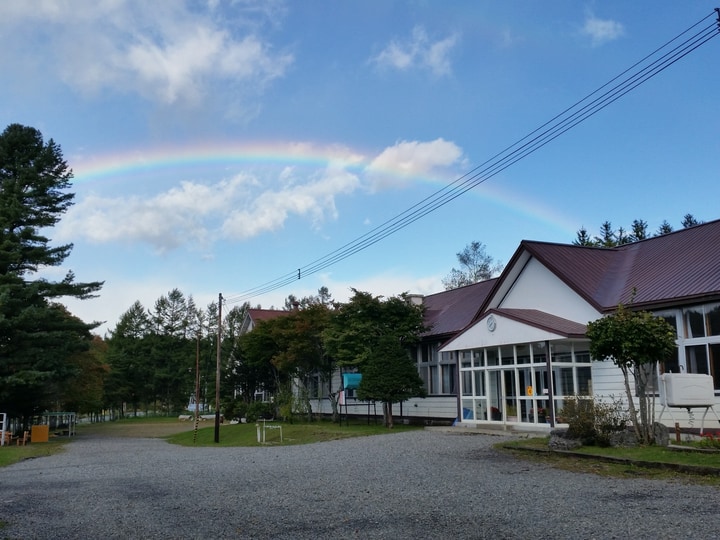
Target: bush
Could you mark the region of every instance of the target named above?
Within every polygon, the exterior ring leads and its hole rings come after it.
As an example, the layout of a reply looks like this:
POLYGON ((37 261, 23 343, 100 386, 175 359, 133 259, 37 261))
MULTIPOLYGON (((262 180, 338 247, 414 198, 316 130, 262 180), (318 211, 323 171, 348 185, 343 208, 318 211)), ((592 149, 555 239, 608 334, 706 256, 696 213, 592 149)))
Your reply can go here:
POLYGON ((568 425, 568 437, 581 440, 584 445, 608 446, 610 442, 610 437, 612 433, 623 431, 627 428, 628 417, 622 406, 621 402, 615 401, 608 403, 597 401, 593 398, 588 398, 576 396, 568 399, 561 413, 568 425))
POLYGON ((248 422, 254 422, 260 419, 270 419, 275 417, 275 409, 273 403, 268 402, 255 401, 247 405, 245 416, 248 422))
POLYGON ((230 420, 244 418, 246 415, 248 404, 241 400, 233 399, 221 403, 221 409, 225 418, 230 420))

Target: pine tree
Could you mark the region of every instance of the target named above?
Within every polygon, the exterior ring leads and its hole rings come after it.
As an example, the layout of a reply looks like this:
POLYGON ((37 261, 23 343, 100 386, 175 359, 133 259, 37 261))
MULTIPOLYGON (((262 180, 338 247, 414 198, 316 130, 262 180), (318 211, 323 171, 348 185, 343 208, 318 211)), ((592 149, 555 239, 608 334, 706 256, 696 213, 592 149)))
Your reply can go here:
POLYGON ((69 357, 88 348, 91 341, 90 331, 97 323, 88 324, 72 316, 57 300, 62 297, 88 298, 102 287, 102 282, 77 283, 71 270, 59 283, 39 278, 36 274, 40 268, 60 266, 71 252, 72 243, 53 247, 43 232, 56 225, 65 211, 71 206, 74 195, 67 191, 71 184, 72 172, 63 158, 60 147, 51 139, 45 143, 39 130, 13 123, 0 134, 0 409, 28 423, 31 416, 51 406, 58 395, 60 384, 74 373, 69 357))

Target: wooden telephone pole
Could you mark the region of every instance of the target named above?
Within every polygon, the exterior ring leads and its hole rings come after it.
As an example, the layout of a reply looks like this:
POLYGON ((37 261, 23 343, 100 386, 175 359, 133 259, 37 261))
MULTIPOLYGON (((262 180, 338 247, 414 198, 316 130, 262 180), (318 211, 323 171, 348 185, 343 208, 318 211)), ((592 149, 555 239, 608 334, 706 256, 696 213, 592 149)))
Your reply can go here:
POLYGON ((223 298, 221 293, 219 294, 218 309, 218 320, 217 343, 217 354, 216 377, 215 417, 214 443, 220 443, 220 391, 221 369, 221 354, 222 320, 222 302, 223 298))

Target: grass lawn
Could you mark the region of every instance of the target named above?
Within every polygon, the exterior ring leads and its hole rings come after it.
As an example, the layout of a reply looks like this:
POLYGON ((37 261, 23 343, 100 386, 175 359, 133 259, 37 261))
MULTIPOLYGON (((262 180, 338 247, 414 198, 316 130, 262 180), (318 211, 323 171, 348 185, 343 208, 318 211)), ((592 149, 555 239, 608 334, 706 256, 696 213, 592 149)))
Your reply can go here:
MULTIPOLYGON (((164 438, 171 443, 188 446, 263 446, 257 440, 257 428, 255 423, 245 424, 220 424, 220 443, 214 443, 214 421, 200 421, 196 434, 193 421, 181 421, 174 417, 150 417, 148 418, 131 418, 108 422, 78 425, 78 435, 85 435, 119 437, 139 437, 164 438)), ((280 429, 265 429, 265 445, 292 445, 313 443, 345 438, 381 434, 389 434, 423 428, 400 424, 389 430, 381 424, 369 423, 365 420, 351 422, 349 427, 344 421, 341 425, 324 420, 309 423, 301 422, 290 423, 275 421, 266 424, 282 426, 283 442, 280 442, 280 429)))
POLYGON ((652 446, 628 448, 619 448, 584 446, 569 453, 549 452, 548 447, 548 437, 519 440, 498 445, 504 450, 513 452, 517 457, 547 462, 558 468, 580 472, 587 472, 609 476, 678 479, 720 486, 720 453, 693 452, 689 445, 686 451, 678 451, 666 447, 652 446))
MULTIPOLYGON (((315 443, 346 438, 381 434, 386 435, 412 430, 422 429, 422 427, 401 425, 397 425, 392 429, 387 429, 381 424, 372 423, 368 425, 366 421, 341 425, 326 421, 318 421, 310 423, 289 423, 272 421, 267 423, 268 426, 282 426, 282 443, 280 439, 280 429, 272 428, 265 428, 265 443, 258 443, 258 428, 255 423, 247 424, 235 424, 221 425, 219 436, 219 444, 214 442, 214 425, 209 426, 201 425, 196 434, 194 429, 169 436, 167 440, 172 443, 187 446, 283 446, 315 443)), ((260 424, 260 436, 262 439, 262 424, 260 424)))
POLYGON ((17 446, 13 444, 0 447, 0 467, 4 467, 26 459, 41 457, 45 457, 63 451, 64 445, 68 442, 67 438, 58 438, 46 443, 29 444, 24 446, 17 446))

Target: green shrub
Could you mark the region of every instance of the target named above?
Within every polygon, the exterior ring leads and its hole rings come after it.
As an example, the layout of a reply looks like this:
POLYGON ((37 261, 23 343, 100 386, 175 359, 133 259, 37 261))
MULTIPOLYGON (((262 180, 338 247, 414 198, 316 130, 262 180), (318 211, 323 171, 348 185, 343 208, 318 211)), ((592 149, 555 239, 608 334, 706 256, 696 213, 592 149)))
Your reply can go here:
POLYGON ((575 396, 566 400, 565 406, 561 412, 562 417, 568 424, 568 436, 581 440, 584 445, 608 446, 612 433, 626 430, 628 417, 619 400, 609 403, 598 401, 593 398, 575 396))
POLYGON ((270 419, 275 417, 275 408, 273 404, 269 402, 255 401, 247 405, 245 416, 248 423, 255 422, 259 419, 270 419))

